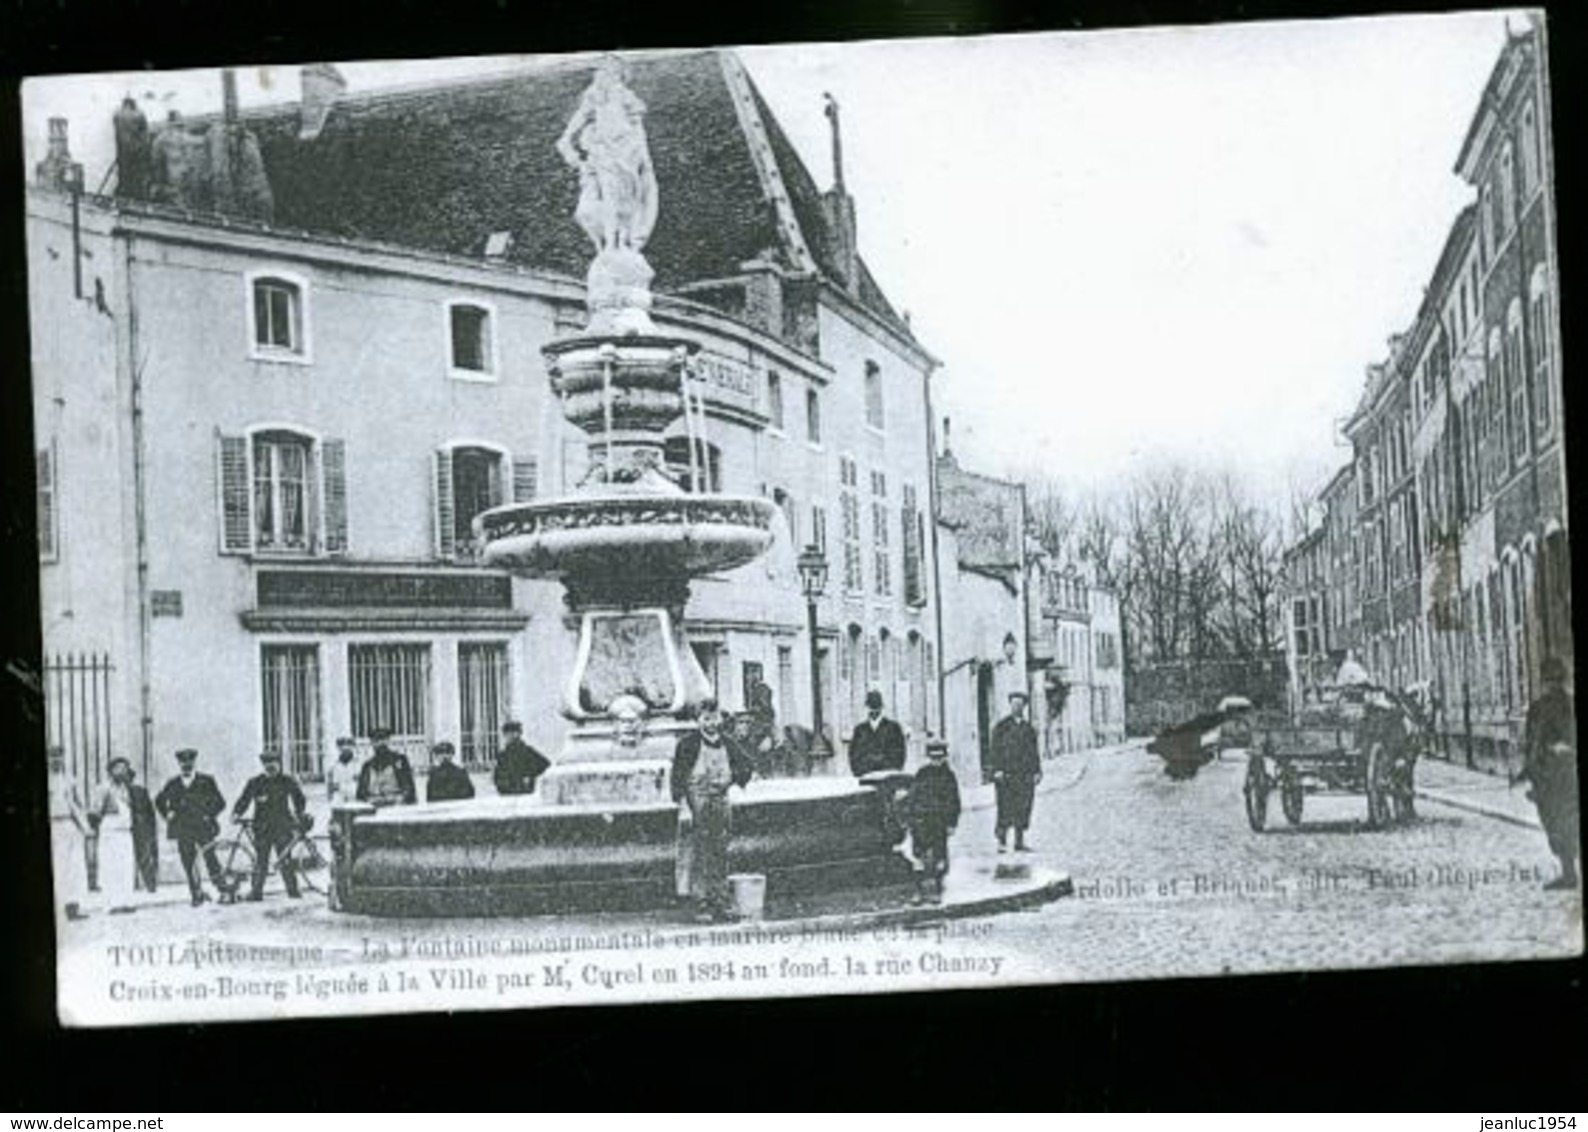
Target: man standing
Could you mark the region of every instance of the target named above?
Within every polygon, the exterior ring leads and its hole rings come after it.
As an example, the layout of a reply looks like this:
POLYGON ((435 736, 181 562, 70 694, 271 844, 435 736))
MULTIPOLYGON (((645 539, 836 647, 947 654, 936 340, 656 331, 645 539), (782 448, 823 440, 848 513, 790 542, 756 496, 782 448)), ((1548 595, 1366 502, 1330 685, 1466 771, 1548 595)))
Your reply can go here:
POLYGON ((328 768, 325 777, 328 801, 333 805, 356 800, 358 782, 362 766, 356 756, 356 744, 350 736, 336 739, 337 758, 328 768))
POLYGON ((521 724, 512 719, 502 725, 504 743, 498 753, 493 779, 499 795, 533 794, 538 779, 552 764, 537 750, 523 741, 521 724))
POLYGON ((1530 796, 1534 801, 1551 850, 1560 862, 1561 875, 1543 886, 1549 890, 1572 890, 1578 885, 1577 857, 1580 851, 1579 832, 1576 725, 1573 698, 1567 687, 1565 664, 1557 657, 1548 657, 1540 665, 1544 689, 1528 708, 1525 733, 1525 766, 1517 777, 1531 782, 1530 796))
POLYGON ((49 766, 52 866, 55 890, 67 918, 74 920, 85 918, 89 854, 88 849, 89 820, 82 797, 67 771, 65 750, 59 744, 49 747, 49 766))
POLYGON ((357 782, 356 797, 377 807, 416 804, 417 793, 411 766, 407 758, 390 746, 391 730, 382 726, 371 729, 370 737, 374 745, 374 752, 360 770, 357 782))
POLYGON ((902 771, 905 764, 905 741, 902 729, 896 721, 882 716, 883 700, 880 692, 874 689, 866 693, 867 718, 856 725, 852 734, 849 749, 851 773, 858 777, 881 770, 902 771))
POLYGON ((259 756, 264 771, 249 780, 233 809, 233 820, 242 820, 252 805, 255 858, 249 901, 261 901, 272 852, 277 856, 280 870, 289 898, 300 897, 295 870, 286 851, 299 833, 307 828, 306 800, 300 787, 291 777, 282 773, 281 756, 278 752, 268 751, 259 756))
POLYGON ((197 859, 201 850, 208 873, 217 890, 224 897, 228 896, 226 878, 213 844, 219 834, 218 816, 225 810, 224 800, 213 777, 196 771, 197 751, 189 748, 176 751, 175 757, 180 771, 164 785, 154 800, 155 808, 167 823, 168 838, 175 841, 190 891, 192 905, 199 906, 207 900, 199 875, 197 859))
POLYGON ((1006 838, 1009 831, 1014 830, 1016 851, 1030 851, 1024 836, 1030 822, 1036 784, 1042 779, 1041 763, 1036 732, 1025 716, 1029 698, 1024 692, 1016 691, 1009 695, 1010 711, 994 728, 991 739, 990 764, 995 788, 996 804, 995 830, 1000 854, 1006 851, 1006 838))
POLYGON ((426 802, 437 802, 471 799, 475 796, 475 789, 467 771, 452 761, 455 753, 454 745, 448 741, 440 741, 432 747, 433 762, 427 779, 426 802))
POLYGON ((692 820, 690 839, 691 860, 690 891, 697 904, 697 918, 704 922, 721 922, 732 918, 728 879, 728 851, 731 828, 731 808, 727 793, 731 786, 745 786, 753 775, 753 761, 732 738, 722 731, 723 716, 716 699, 707 698, 697 708, 697 730, 681 736, 676 746, 670 778, 671 795, 675 802, 687 802, 692 820))

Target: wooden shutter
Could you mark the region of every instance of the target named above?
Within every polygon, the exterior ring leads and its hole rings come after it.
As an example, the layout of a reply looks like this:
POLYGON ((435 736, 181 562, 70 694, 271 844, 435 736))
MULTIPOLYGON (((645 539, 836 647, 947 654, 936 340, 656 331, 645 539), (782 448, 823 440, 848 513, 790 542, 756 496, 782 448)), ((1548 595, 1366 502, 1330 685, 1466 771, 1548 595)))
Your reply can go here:
POLYGON ((52 441, 52 446, 37 450, 37 484, 39 549, 41 558, 45 560, 54 560, 58 552, 57 523, 58 510, 55 485, 55 454, 52 441))
POLYGON ((440 558, 451 559, 455 552, 455 530, 453 478, 452 473, 452 454, 450 449, 439 449, 434 455, 434 477, 435 552, 440 558))
POLYGON ((529 502, 535 498, 538 484, 538 465, 536 459, 532 458, 516 459, 512 461, 512 501, 518 503, 529 502))
POLYGON ((345 442, 339 439, 327 439, 321 443, 321 464, 324 513, 325 552, 329 555, 337 556, 346 555, 348 546, 345 462, 345 442))
POLYGON ((252 529, 249 456, 249 442, 247 437, 219 435, 217 453, 218 504, 220 512, 220 551, 224 554, 246 554, 252 550, 252 529))

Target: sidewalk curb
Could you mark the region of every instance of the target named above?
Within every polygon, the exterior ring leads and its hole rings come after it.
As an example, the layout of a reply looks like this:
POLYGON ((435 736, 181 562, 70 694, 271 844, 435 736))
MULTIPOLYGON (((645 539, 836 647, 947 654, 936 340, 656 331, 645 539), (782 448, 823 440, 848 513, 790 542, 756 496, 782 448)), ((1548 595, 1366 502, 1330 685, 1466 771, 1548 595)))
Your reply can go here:
POLYGON ((1542 831, 1542 826, 1536 819, 1523 817, 1500 807, 1435 790, 1415 788, 1414 793, 1417 797, 1452 808, 1475 813, 1497 820, 1522 827, 1542 831))
POLYGON ((1012 890, 957 902, 934 905, 909 905, 872 911, 786 919, 767 918, 759 922, 769 927, 796 925, 808 930, 859 930, 984 916, 1036 907, 1074 894, 1073 880, 1068 873, 1059 870, 1037 869, 1029 880, 1022 882, 1009 881, 1012 890))

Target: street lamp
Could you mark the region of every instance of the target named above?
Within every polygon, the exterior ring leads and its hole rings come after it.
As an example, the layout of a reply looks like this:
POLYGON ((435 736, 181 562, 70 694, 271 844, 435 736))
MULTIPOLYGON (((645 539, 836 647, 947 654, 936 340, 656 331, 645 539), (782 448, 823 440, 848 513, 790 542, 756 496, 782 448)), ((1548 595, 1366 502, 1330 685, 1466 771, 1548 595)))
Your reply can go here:
POLYGON ((814 736, 813 755, 821 757, 827 754, 823 723, 821 682, 819 665, 816 603, 825 591, 828 574, 828 562, 816 544, 806 546, 798 557, 797 566, 807 603, 808 625, 810 644, 810 670, 814 736))

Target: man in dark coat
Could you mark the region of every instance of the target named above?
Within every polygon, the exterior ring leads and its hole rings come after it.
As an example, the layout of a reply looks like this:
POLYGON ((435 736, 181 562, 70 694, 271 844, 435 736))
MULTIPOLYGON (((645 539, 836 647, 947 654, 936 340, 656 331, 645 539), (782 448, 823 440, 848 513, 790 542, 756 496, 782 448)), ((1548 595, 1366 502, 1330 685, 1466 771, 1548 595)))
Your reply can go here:
POLYGON ((1561 875, 1543 886, 1550 890, 1575 890, 1579 879, 1576 863, 1580 851, 1579 830, 1576 726, 1573 698, 1567 686, 1565 665, 1558 657, 1548 657, 1540 667, 1544 689, 1530 706, 1526 718, 1524 767, 1517 777, 1531 782, 1530 796, 1534 801, 1551 850, 1561 864, 1561 875))
POLYGON ((167 781, 154 800, 154 806, 167 823, 168 838, 175 841, 190 891, 192 905, 198 906, 208 899, 201 882, 197 859, 201 851, 211 880, 222 897, 229 895, 226 877, 213 844, 220 833, 218 817, 225 809, 224 799, 215 781, 210 775, 196 771, 197 751, 188 747, 175 753, 180 772, 167 781))
POLYGON ((996 806, 995 828, 999 852, 1005 852, 1008 831, 1014 830, 1016 851, 1029 851, 1024 835, 1030 822, 1036 784, 1042 779, 1041 761, 1036 731, 1024 716, 1029 702, 1025 693, 1017 691, 1010 694, 1010 713, 995 726, 991 737, 990 764, 995 788, 996 806))
POLYGON ((455 749, 451 742, 441 740, 432 747, 433 763, 427 779, 426 802, 438 802, 470 799, 475 797, 475 789, 467 771, 453 761, 455 749))
POLYGON ((371 730, 370 738, 374 744, 374 752, 360 770, 356 792, 356 799, 379 807, 416 804, 417 793, 411 766, 407 758, 390 746, 391 730, 385 727, 376 727, 371 730))
POLYGON ((961 814, 961 799, 957 779, 949 764, 947 744, 938 739, 930 739, 926 745, 927 764, 916 773, 908 796, 908 810, 913 850, 920 867, 917 903, 940 902, 943 894, 943 880, 949 868, 948 839, 956 827, 961 814))
POLYGON ((675 802, 687 802, 690 813, 690 893, 696 901, 698 919, 716 922, 732 918, 728 879, 728 851, 731 832, 731 807, 727 796, 730 786, 745 786, 755 773, 752 758, 722 729, 723 715, 716 699, 706 699, 697 706, 697 730, 681 736, 677 743, 670 776, 671 796, 675 802))
POLYGON ((252 806, 255 857, 249 901, 261 901, 272 852, 277 856, 281 875, 290 898, 300 897, 295 869, 286 851, 297 836, 309 827, 304 794, 296 782, 282 771, 280 753, 269 750, 259 756, 264 771, 249 780, 233 808, 233 820, 243 821, 252 806))
POLYGON ((511 720, 503 724, 504 743, 498 753, 493 779, 499 795, 513 795, 533 793, 539 778, 552 764, 537 750, 523 741, 521 723, 511 720))
POLYGON ((883 699, 879 691, 873 689, 866 694, 867 718, 856 725, 851 736, 849 754, 851 772, 857 777, 883 770, 899 771, 903 769, 906 757, 904 732, 897 722, 882 715, 883 699))
POLYGON ((135 782, 136 774, 128 767, 128 791, 131 807, 133 844, 138 886, 141 891, 152 893, 157 892, 158 878, 158 825, 152 800, 147 790, 135 782))

